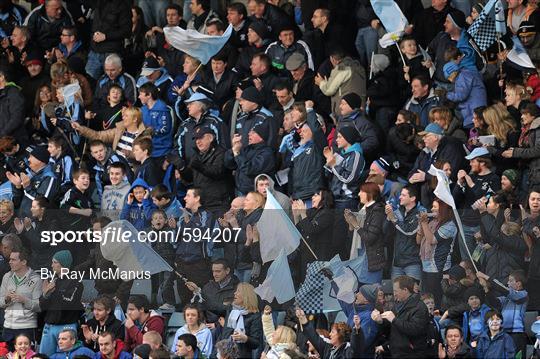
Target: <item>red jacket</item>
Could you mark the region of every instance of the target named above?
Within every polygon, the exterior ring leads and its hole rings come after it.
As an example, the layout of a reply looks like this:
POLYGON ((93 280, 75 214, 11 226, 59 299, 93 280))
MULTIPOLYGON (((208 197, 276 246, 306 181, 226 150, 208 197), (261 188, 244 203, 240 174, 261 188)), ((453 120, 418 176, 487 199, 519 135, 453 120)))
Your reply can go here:
MULTIPOLYGON (((116 347, 115 352, 114 359, 131 359, 131 354, 123 350, 125 349, 123 340, 117 339, 116 340, 116 347)), ((97 352, 95 356, 94 355, 94 359, 107 359, 101 352, 97 352)))
POLYGON ((143 339, 143 335, 149 331, 157 331, 163 338, 164 328, 164 318, 155 311, 150 311, 150 316, 144 323, 137 325, 137 324, 128 329, 126 327, 126 334, 124 339, 125 351, 132 352, 134 348, 138 345, 142 344, 143 339))

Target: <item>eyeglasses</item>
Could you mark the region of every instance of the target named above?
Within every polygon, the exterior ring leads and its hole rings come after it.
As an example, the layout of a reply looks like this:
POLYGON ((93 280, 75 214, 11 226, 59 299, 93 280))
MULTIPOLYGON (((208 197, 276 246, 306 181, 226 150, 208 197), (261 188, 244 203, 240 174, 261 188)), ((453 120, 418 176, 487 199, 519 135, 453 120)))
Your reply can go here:
POLYGON ((72 36, 74 35, 68 34, 66 34, 62 33, 61 36, 70 37, 68 36, 72 36))

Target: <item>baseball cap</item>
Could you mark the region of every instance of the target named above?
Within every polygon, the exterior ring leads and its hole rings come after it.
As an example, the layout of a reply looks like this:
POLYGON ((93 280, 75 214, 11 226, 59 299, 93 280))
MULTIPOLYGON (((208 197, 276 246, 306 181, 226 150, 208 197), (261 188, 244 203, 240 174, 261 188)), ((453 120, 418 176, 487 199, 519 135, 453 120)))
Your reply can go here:
POLYGON ((476 147, 468 156, 464 157, 468 160, 471 160, 475 158, 482 157, 489 157, 490 155, 489 151, 484 147, 476 147))
POLYGON ((145 59, 145 60, 142 67, 141 76, 148 76, 152 74, 155 71, 159 70, 161 67, 159 63, 155 57, 150 56, 146 58, 145 59))
POLYGON ((429 133, 435 134, 438 135, 443 135, 444 130, 443 129, 442 127, 435 123, 429 123, 424 130, 419 133, 420 136, 423 136, 429 133))
POLYGON ((197 92, 194 92, 189 98, 184 101, 186 103, 191 103, 197 101, 208 101, 209 99, 205 94, 197 92))

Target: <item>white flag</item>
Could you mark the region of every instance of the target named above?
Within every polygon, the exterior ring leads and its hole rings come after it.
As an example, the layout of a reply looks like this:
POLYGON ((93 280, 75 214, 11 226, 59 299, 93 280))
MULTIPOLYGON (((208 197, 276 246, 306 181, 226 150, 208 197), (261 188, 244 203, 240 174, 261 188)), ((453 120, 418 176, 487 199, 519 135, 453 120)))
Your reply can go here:
POLYGON ((281 304, 295 297, 295 291, 287 256, 282 248, 278 257, 271 265, 268 270, 266 278, 263 283, 258 286, 255 291, 262 299, 272 303, 274 297, 278 303, 281 304))
POLYGON ((447 204, 454 209, 456 209, 456 206, 454 200, 450 191, 449 182, 448 178, 447 178, 445 173, 442 170, 435 168, 432 164, 428 172, 430 174, 437 177, 437 185, 433 193, 441 200, 447 204))
POLYGON ((260 238, 260 245, 261 257, 264 263, 274 260, 279 256, 281 250, 283 249, 286 255, 291 254, 300 244, 301 235, 296 227, 292 222, 270 191, 267 191, 267 197, 265 207, 260 219, 257 224, 257 228, 260 238))
POLYGON ((166 39, 173 47, 187 54, 200 60, 202 64, 207 64, 211 57, 212 57, 221 50, 231 36, 233 30, 230 24, 222 36, 216 36, 206 35, 192 29, 188 30, 185 30, 177 26, 175 27, 165 27, 163 28, 166 39))

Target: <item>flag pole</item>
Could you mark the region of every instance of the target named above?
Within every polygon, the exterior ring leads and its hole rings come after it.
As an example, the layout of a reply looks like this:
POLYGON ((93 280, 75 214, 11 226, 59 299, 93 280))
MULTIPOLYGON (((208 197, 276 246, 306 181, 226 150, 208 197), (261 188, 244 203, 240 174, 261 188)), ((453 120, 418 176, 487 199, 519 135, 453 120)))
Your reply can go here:
POLYGON ((476 273, 479 272, 474 260, 473 259, 471 254, 464 236, 464 232, 460 218, 456 208, 452 207, 453 212, 458 226, 459 232, 460 237, 465 247, 468 256, 471 261, 472 264, 476 273))
MULTIPOLYGON (((503 61, 501 61, 498 57, 499 69, 499 80, 502 80, 503 78, 503 61)), ((499 55, 501 52, 500 35, 502 35, 498 32, 496 32, 497 39, 498 53, 499 55)), ((500 97, 503 98, 503 87, 499 86, 500 90, 500 97)))
POLYGON ((318 260, 318 258, 310 246, 304 238, 303 235, 301 238, 303 243, 304 243, 309 250, 310 252, 313 256, 315 260, 318 260))
MULTIPOLYGON (((406 65, 405 59, 397 41, 394 41, 394 45, 395 44, 397 48, 403 63, 404 68, 406 65)), ((411 79, 407 80, 410 84, 410 80, 411 79)))

